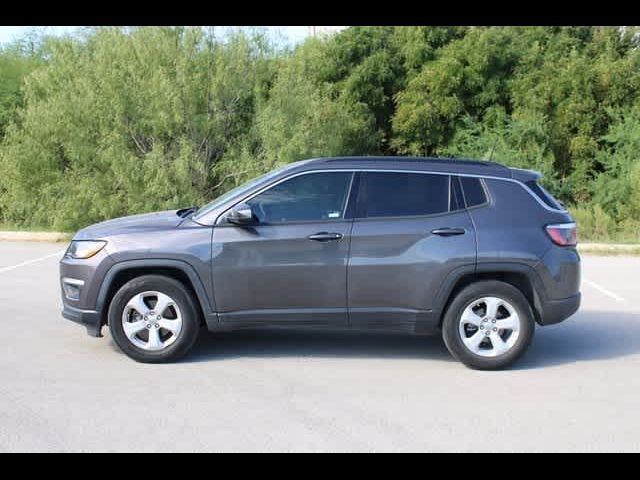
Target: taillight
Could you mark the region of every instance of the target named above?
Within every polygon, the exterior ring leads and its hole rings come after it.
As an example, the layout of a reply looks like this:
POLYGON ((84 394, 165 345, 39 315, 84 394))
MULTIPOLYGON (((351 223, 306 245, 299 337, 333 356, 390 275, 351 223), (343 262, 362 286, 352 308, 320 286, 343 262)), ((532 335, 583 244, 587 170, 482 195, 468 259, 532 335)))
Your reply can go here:
POLYGON ((565 223, 561 224, 546 225, 546 232, 555 244, 561 246, 575 246, 577 243, 577 232, 575 223, 565 223))

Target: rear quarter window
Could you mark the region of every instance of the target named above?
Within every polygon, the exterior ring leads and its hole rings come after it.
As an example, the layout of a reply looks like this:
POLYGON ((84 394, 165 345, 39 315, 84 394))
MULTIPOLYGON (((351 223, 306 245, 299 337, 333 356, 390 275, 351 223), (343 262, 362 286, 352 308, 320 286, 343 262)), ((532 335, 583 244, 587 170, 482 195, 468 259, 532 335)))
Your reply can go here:
POLYGON ((533 192, 538 198, 548 206, 554 209, 563 210, 564 208, 562 204, 558 201, 548 192, 535 180, 531 180, 526 182, 526 184, 533 192))
POLYGON ((464 196, 467 208, 483 204, 487 202, 487 196, 483 184, 479 178, 471 177, 460 177, 464 196))

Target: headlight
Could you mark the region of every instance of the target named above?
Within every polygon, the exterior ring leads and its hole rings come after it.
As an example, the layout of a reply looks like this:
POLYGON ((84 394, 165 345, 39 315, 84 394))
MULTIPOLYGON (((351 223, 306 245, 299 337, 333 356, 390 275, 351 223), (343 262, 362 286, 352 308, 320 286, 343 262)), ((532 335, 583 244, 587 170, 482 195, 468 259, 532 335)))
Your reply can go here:
POLYGON ((106 241, 87 241, 81 240, 79 241, 72 241, 67 250, 65 256, 76 259, 86 259, 91 257, 98 253, 106 245, 106 241))

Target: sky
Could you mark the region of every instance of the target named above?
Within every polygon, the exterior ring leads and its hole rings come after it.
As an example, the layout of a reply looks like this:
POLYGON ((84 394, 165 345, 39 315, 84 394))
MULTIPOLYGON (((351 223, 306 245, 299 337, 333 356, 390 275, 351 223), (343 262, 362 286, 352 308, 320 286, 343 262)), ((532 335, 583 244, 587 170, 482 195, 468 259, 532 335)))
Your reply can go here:
MULTIPOLYGON (((47 33, 53 35, 62 35, 76 31, 80 27, 75 26, 0 26, 0 45, 8 43, 22 36, 29 31, 34 29, 43 30, 47 33)), ((265 26, 276 38, 281 37, 291 44, 295 44, 303 40, 308 36, 309 30, 309 26, 265 26)), ((216 26, 216 33, 218 28, 222 32, 243 27, 221 26, 216 26)), ((336 27, 322 27, 332 29, 336 27)))

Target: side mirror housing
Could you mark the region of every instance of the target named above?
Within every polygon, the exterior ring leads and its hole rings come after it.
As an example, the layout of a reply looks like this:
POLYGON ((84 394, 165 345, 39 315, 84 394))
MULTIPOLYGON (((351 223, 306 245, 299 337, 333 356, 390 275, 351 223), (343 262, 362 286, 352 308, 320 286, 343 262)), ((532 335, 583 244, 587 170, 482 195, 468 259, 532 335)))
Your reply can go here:
POLYGON ((232 208, 229 214, 227 215, 226 220, 230 223, 241 226, 250 225, 255 223, 255 219, 252 211, 251 206, 245 203, 241 203, 232 208))

